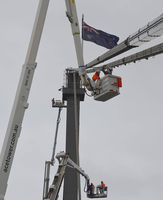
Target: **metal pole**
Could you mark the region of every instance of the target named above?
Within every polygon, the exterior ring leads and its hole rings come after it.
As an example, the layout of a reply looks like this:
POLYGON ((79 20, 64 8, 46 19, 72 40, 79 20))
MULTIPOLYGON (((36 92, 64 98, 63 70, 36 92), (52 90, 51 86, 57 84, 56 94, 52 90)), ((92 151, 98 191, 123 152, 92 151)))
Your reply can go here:
MULTIPOLYGON (((84 101, 84 93, 85 95, 84 89, 80 88, 80 78, 78 74, 76 74, 76 97, 77 95, 76 102, 76 114, 77 116, 75 117, 74 95, 74 80, 73 73, 69 72, 68 71, 66 75, 68 80, 68 84, 66 88, 63 88, 63 100, 67 100, 67 115, 66 134, 66 153, 68 153, 71 159, 76 163, 78 162, 78 152, 79 136, 76 136, 76 127, 80 127, 79 126, 79 119, 80 105, 80 101, 84 101), (76 120, 77 125, 78 126, 74 125, 76 120), (76 118, 77 120, 74 119, 76 118)), ((67 167, 64 180, 64 189, 63 200, 77 200, 79 196, 78 187, 78 182, 77 173, 72 169, 67 167)))
MULTIPOLYGON (((79 112, 77 106, 77 95, 76 80, 76 74, 74 71, 73 75, 73 79, 74 95, 74 109, 75 123, 75 127, 76 139, 76 143, 77 159, 77 165, 80 166, 79 153, 79 127, 78 112, 79 112)), ((78 188, 79 196, 79 200, 81 200, 81 189, 80 178, 80 174, 77 175, 78 183, 78 188)))
MULTIPOLYGON (((67 17, 68 17, 71 24, 71 28, 75 46, 77 59, 78 63, 78 66, 84 66, 83 51, 82 45, 80 37, 80 31, 77 13, 76 8, 75 0, 65 0, 67 11, 67 17)), ((74 190, 76 190, 78 194, 78 198, 77 196, 72 196, 68 198, 66 197, 67 193, 66 191, 66 187, 68 187, 68 184, 65 184, 64 196, 64 200, 65 199, 73 200, 71 199, 79 200, 81 199, 80 184, 80 175, 75 174, 75 176, 78 176, 76 186, 74 184, 74 190)), ((74 146, 76 146, 75 151, 73 154, 76 154, 75 162, 79 165, 79 150, 77 150, 79 145, 79 140, 77 144, 75 140, 74 142, 74 146)), ((78 113, 78 114, 75 114, 75 106, 72 111, 73 111, 72 115, 76 115, 76 117, 78 120, 78 127, 79 127, 79 106, 80 102, 78 99, 76 103, 78 107, 76 113, 78 113)), ((74 128, 74 138, 78 137, 77 135, 79 134, 76 127, 76 131, 74 128)), ((80 79, 79 77, 75 84, 79 85, 79 89, 80 87, 80 79)), ((72 102, 72 106, 74 106, 74 101, 72 98, 71 104, 72 102)), ((67 107, 67 114, 68 112, 68 108, 70 106, 70 102, 68 102, 69 106, 67 107)), ((71 74, 72 81, 72 85, 74 81, 73 78, 73 77, 71 74)), ((75 122, 73 122, 73 126, 75 126, 75 122)), ((67 146, 67 141, 66 144, 66 148, 68 151, 67 146)), ((74 96, 74 91, 73 94, 74 96)), ((70 109, 69 111, 71 112, 70 109)), ((66 176, 65 179, 66 181, 66 176)), ((73 85, 72 86, 73 89, 73 85)), ((72 173, 74 173, 73 171, 72 173)), ((81 77, 82 79, 82 76, 81 77)), ((75 121, 75 118, 74 119, 75 121)))
POLYGON ((53 166, 54 162, 55 159, 54 159, 56 147, 57 142, 58 130, 59 125, 60 121, 60 116, 62 109, 60 106, 58 113, 57 122, 55 134, 55 136, 53 150, 51 159, 51 163, 53 166))

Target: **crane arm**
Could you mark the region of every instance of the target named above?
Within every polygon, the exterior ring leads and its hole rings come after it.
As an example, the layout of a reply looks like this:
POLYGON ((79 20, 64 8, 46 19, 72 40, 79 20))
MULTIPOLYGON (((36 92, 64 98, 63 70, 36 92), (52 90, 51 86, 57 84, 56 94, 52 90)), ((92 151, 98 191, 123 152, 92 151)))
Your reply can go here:
MULTIPOLYGON (((107 187, 103 188, 102 189, 100 184, 96 187, 96 191, 95 193, 93 186, 92 188, 92 183, 90 186, 90 181, 89 177, 77 164, 72 161, 66 153, 62 152, 61 152, 56 155, 56 157, 59 162, 59 166, 57 172, 54 177, 52 184, 49 188, 48 192, 46 193, 45 191, 43 198, 43 200, 57 200, 58 198, 59 193, 60 189, 64 176, 66 168, 69 167, 73 168, 75 170, 85 178, 87 182, 87 189, 85 192, 87 193, 87 197, 90 198, 106 198, 107 196, 107 187), (101 187, 101 191, 100 189, 101 187)), ((48 190, 43 190, 46 191, 48 190)))
POLYGON ((94 86, 94 84, 87 74, 85 69, 87 68, 84 65, 83 50, 81 41, 80 36, 80 31, 78 19, 76 7, 75 0, 65 0, 67 10, 66 14, 68 18, 71 25, 72 35, 73 35, 75 47, 77 58, 79 69, 79 75, 81 79, 82 83, 88 90, 92 91, 92 89, 94 86))
POLYGON ((65 171, 67 167, 71 167, 83 176, 84 176, 87 181, 87 184, 89 184, 89 177, 77 164, 72 161, 66 153, 62 152, 61 152, 57 154, 56 157, 57 158, 59 162, 59 166, 57 172, 54 177, 52 184, 49 189, 48 193, 44 193, 43 199, 46 200, 57 200, 60 188, 64 177, 65 171))
POLYGON ((89 176, 83 171, 85 170, 83 170, 75 163, 69 158, 68 159, 68 163, 67 161, 68 165, 68 166, 72 167, 74 169, 80 174, 87 180, 88 183, 90 179, 89 176))
POLYGON ((131 35, 125 40, 121 43, 105 53, 94 60, 90 62, 86 65, 88 69, 89 68, 90 68, 105 61, 110 59, 135 47, 137 47, 156 38, 161 36, 163 33, 163 14, 161 14, 161 15, 152 21, 150 22, 145 26, 141 28, 136 32, 131 35))
POLYGON ((87 73, 91 73, 96 71, 100 71, 108 68, 110 69, 121 66, 122 65, 124 65, 134 62, 144 59, 148 59, 149 58, 163 53, 163 43, 161 43, 159 44, 154 46, 139 52, 126 57, 123 57, 123 58, 112 62, 104 65, 103 66, 95 67, 91 68, 87 70, 87 73))
POLYGON ((65 153, 63 152, 61 152, 57 154, 56 157, 59 161, 60 163, 61 161, 59 160, 67 158, 67 166, 72 167, 74 169, 83 176, 84 176, 86 180, 89 180, 89 176, 84 172, 85 171, 81 169, 75 162, 71 160, 69 156, 65 153))
POLYGON ((38 50, 44 24, 47 11, 49 3, 49 0, 40 0, 33 28, 33 30, 26 57, 25 62, 25 64, 23 65, 17 90, 13 106, 9 121, 8 126, 0 156, 0 200, 3 200, 6 192, 8 179, 12 165, 18 140, 21 130, 22 122, 24 117, 25 109, 29 107, 27 102, 30 91, 34 73, 36 67, 36 63, 35 62, 38 50))

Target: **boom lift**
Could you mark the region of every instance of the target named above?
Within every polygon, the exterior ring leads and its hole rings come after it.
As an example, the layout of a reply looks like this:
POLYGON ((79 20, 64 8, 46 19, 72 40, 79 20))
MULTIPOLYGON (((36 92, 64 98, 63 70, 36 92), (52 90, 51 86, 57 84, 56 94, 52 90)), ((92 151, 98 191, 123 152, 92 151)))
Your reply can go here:
POLYGON ((92 96, 94 96, 94 99, 100 101, 105 101, 119 94, 119 87, 122 87, 122 84, 118 84, 121 79, 120 77, 114 76, 110 74, 107 75, 102 79, 96 82, 90 79, 86 72, 87 65, 86 67, 84 64, 84 62, 82 48, 80 36, 80 32, 79 25, 76 8, 75 1, 69 0, 65 0, 66 4, 67 11, 66 13, 70 23, 71 23, 71 27, 74 40, 74 41, 79 68, 79 74, 83 85, 90 91, 92 91, 92 96))
POLYGON ((128 37, 122 42, 113 48, 102 55, 98 57, 92 61, 87 64, 86 65, 86 69, 91 68, 96 65, 101 63, 112 58, 116 57, 116 56, 128 51, 129 50, 136 47, 140 47, 139 46, 149 42, 154 39, 158 38, 159 37, 163 34, 163 14, 162 14, 150 22, 145 26, 139 29, 139 30, 132 34, 128 37))
MULTIPOLYGON (((163 52, 162 44, 158 45, 155 46, 138 53, 136 53, 132 55, 119 60, 108 64, 101 67, 92 68, 94 66, 100 63, 110 59, 118 55, 131 49, 139 46, 161 36, 163 33, 163 14, 160 15, 160 16, 150 22, 145 26, 141 28, 136 32, 128 37, 128 38, 118 45, 104 54, 100 56, 96 59, 86 65, 86 73, 89 73, 95 71, 99 71, 109 69, 113 70, 113 68, 120 65, 125 64, 146 58, 146 59, 152 56, 157 55, 163 52), (91 69, 89 70, 90 67, 91 69)), ((111 98, 118 95, 119 93, 119 87, 123 87, 122 86, 121 78, 110 75, 108 77, 108 74, 106 78, 105 75, 100 81, 100 89, 95 87, 94 91, 93 92, 94 99, 100 101, 106 101, 111 98), (117 82, 116 86, 113 84, 117 82), (114 80, 117 78, 117 81, 114 80)))
POLYGON ((45 164, 44 180, 43 193, 43 200, 57 200, 60 188, 64 177, 65 171, 67 167, 70 167, 77 171, 80 174, 85 177, 86 181, 86 190, 83 190, 87 193, 87 197, 90 198, 103 198, 107 197, 107 189, 106 185, 105 187, 101 185, 97 186, 96 189, 91 186, 89 177, 77 164, 70 159, 69 155, 63 152, 58 153, 56 156, 56 157, 59 162, 59 166, 56 175, 55 175, 51 186, 49 188, 50 174, 50 168, 51 164, 53 167, 54 163, 54 159, 57 142, 58 131, 60 120, 60 115, 62 108, 66 107, 66 104, 65 106, 64 101, 56 100, 55 101, 53 97, 52 102, 52 107, 59 108, 57 120, 53 149, 51 161, 46 161, 45 164))
POLYGON ((52 102, 52 107, 60 109, 58 111, 58 115, 57 119, 56 128, 54 142, 52 154, 51 161, 45 161, 45 166, 44 177, 43 194, 43 199, 46 199, 47 192, 48 192, 50 176, 50 167, 51 165, 54 166, 56 146, 57 144, 58 131, 59 125, 61 119, 60 117, 62 109, 67 107, 64 103, 63 99, 62 101, 60 100, 55 100, 53 97, 52 102))
POLYGON ((55 136, 54 142, 53 151, 51 159, 51 163, 53 166, 54 162, 55 153, 57 142, 58 130, 60 121, 60 119, 61 121, 60 116, 62 109, 67 107, 64 103, 63 99, 62 101, 60 100, 54 100, 54 97, 52 100, 52 107, 57 108, 59 108, 58 112, 57 123, 56 127, 55 136))
MULTIPOLYGON (((109 74, 103 77, 95 82, 90 79, 87 73, 87 69, 92 67, 98 64, 114 57, 127 51, 131 49, 139 46, 156 38, 161 36, 163 33, 163 14, 158 17, 152 21, 142 28, 141 28, 136 32, 131 35, 126 39, 118 45, 113 48, 101 56, 84 66, 84 62, 80 37, 80 33, 75 1, 67 0, 65 0, 67 9, 67 16, 71 24, 72 32, 74 39, 79 68, 78 70, 81 78, 82 84, 90 91, 92 91, 92 96, 94 96, 94 99, 98 101, 106 101, 118 95, 119 93, 119 88, 122 87, 122 81, 120 77, 114 76, 111 74, 109 74)), ((105 68, 100 68, 96 69, 101 71, 105 68)))
POLYGON ((115 61, 109 63, 98 67, 89 68, 87 69, 87 73, 91 73, 97 71, 103 70, 105 69, 109 69, 109 70, 120 66, 122 65, 126 65, 133 62, 134 63, 135 63, 140 60, 144 59, 148 60, 148 58, 158 55, 163 53, 163 43, 161 43, 159 44, 144 50, 137 53, 135 53, 126 57, 124 57, 115 61))
POLYGON ((67 167, 70 167, 77 171, 80 174, 86 179, 86 187, 87 187, 85 191, 87 195, 88 198, 106 198, 107 196, 107 188, 106 186, 104 187, 97 186, 95 191, 91 188, 89 176, 75 163, 70 159, 68 155, 63 152, 61 152, 57 154, 56 157, 58 159, 59 165, 57 172, 54 177, 52 184, 49 188, 48 192, 44 194, 44 200, 57 200, 60 188, 64 177, 65 171, 67 167))

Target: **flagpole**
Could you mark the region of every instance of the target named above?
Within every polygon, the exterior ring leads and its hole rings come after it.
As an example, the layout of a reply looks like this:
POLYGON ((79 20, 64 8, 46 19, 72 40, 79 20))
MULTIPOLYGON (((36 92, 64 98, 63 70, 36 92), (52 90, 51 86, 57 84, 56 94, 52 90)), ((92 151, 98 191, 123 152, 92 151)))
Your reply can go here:
MULTIPOLYGON (((84 58, 84 41, 82 36, 82 52, 84 58)), ((84 14, 82 14, 82 35, 83 33, 83 26, 84 18, 84 14)))

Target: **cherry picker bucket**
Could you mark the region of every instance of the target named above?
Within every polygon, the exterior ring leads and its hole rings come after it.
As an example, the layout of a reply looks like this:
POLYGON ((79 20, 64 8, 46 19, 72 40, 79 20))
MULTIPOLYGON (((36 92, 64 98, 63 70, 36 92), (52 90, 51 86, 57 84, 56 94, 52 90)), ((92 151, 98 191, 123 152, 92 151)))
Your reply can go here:
POLYGON ((106 198, 108 193, 108 188, 107 187, 103 187, 100 185, 95 188, 97 190, 93 191, 95 190, 91 191, 93 192, 89 191, 87 193, 87 197, 90 198, 106 198))
POLYGON ((96 87, 95 88, 94 100, 101 101, 105 102, 106 101, 120 94, 119 92, 119 88, 122 87, 122 82, 121 77, 116 76, 108 74, 106 75, 102 78, 99 81, 98 79, 98 83, 94 83, 99 85, 96 87))

